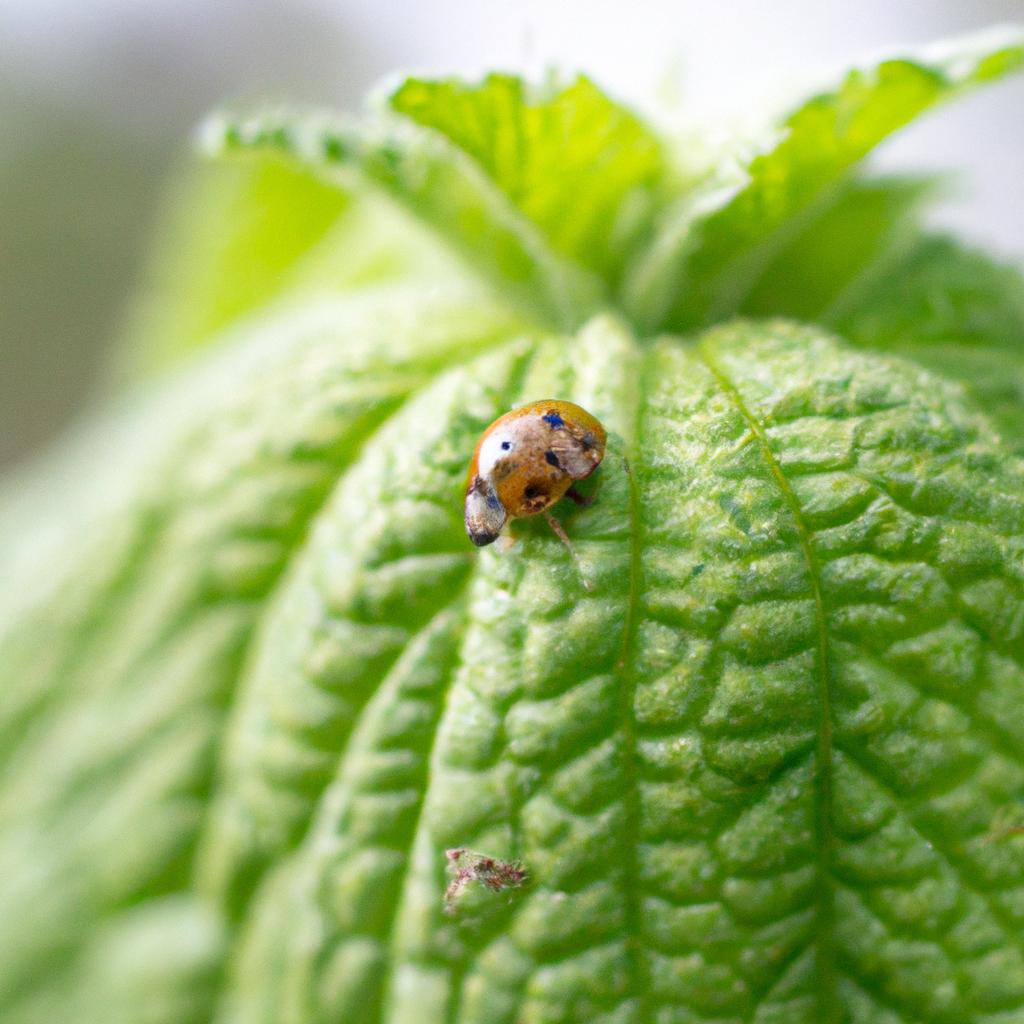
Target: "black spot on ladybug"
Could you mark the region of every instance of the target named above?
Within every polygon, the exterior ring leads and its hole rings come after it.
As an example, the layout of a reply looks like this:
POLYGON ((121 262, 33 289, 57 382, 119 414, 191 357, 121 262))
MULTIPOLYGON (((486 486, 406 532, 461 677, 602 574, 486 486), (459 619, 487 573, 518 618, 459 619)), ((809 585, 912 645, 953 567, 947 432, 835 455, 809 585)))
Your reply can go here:
POLYGON ((556 411, 550 411, 542 416, 542 419, 550 425, 554 429, 558 429, 564 426, 564 421, 560 414, 556 411))
POLYGON ((543 489, 535 485, 531 484, 526 487, 523 492, 524 496, 528 501, 543 496, 544 493, 543 489))
POLYGON ((588 431, 583 434, 580 442, 584 449, 588 450, 593 448, 596 443, 596 439, 592 432, 588 431))
POLYGON ((501 444, 501 449, 505 451, 510 450, 512 446, 510 441, 503 441, 501 444))
POLYGON ((560 463, 556 453, 550 449, 545 452, 545 459, 548 464, 556 468, 560 468, 560 463))

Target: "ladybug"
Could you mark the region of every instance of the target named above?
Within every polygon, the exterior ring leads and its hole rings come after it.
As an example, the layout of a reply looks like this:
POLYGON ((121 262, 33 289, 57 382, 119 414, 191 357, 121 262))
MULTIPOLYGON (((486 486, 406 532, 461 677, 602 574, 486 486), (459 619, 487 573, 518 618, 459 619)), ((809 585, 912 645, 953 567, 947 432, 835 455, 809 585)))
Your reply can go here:
POLYGON ((479 547, 495 542, 508 520, 544 513, 556 534, 571 548, 564 530, 547 510, 565 495, 583 506, 591 502, 574 490, 574 483, 587 477, 599 466, 605 454, 606 433, 600 422, 583 408, 570 402, 557 400, 542 400, 514 409, 494 421, 479 438, 469 467, 465 500, 465 525, 470 540, 479 547))

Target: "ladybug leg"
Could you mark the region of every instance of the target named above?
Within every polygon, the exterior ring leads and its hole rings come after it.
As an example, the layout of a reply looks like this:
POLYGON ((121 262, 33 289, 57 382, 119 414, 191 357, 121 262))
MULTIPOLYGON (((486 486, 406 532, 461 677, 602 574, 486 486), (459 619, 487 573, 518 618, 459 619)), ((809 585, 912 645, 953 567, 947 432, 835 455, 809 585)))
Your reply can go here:
POLYGON ((553 531, 566 547, 570 554, 575 558, 575 551, 565 530, 549 511, 545 511, 544 516, 553 531))
POLYGON ((575 550, 567 534, 562 526, 549 511, 545 511, 544 515, 549 525, 553 531, 566 547, 580 574, 580 577, 584 587, 588 591, 593 590, 593 585, 582 572, 575 550))

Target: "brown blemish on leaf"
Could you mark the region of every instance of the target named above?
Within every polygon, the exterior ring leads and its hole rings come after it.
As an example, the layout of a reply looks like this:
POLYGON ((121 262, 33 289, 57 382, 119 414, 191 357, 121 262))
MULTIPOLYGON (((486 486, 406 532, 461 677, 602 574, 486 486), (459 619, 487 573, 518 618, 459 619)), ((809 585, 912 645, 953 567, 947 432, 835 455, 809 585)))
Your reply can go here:
POLYGON ((522 864, 492 857, 464 848, 447 849, 448 872, 453 877, 445 892, 445 909, 447 914, 454 914, 456 901, 460 893, 469 885, 477 882, 494 892, 520 888, 527 879, 527 872, 522 864))

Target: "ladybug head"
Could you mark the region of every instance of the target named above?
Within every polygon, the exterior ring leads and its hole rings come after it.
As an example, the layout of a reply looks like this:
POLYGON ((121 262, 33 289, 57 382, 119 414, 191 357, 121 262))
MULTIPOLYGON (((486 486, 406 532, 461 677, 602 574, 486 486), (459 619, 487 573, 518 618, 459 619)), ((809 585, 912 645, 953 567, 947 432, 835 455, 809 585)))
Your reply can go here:
POLYGON ((498 537, 507 519, 507 512, 490 483, 477 474, 472 480, 467 490, 465 504, 465 524, 468 536, 475 546, 481 547, 493 543, 498 537))

